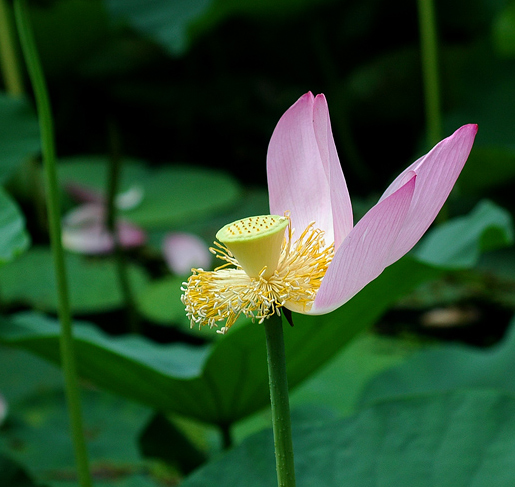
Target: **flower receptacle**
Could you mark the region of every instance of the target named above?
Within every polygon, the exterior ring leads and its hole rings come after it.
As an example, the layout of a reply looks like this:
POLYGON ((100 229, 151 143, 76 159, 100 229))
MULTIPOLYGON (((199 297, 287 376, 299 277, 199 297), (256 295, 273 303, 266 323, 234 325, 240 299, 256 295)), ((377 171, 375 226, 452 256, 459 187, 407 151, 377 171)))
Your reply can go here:
POLYGON ((227 225, 217 232, 216 237, 221 242, 230 250, 248 276, 268 278, 273 275, 277 267, 284 238, 284 232, 290 221, 287 217, 274 215, 265 215, 246 218, 227 225))

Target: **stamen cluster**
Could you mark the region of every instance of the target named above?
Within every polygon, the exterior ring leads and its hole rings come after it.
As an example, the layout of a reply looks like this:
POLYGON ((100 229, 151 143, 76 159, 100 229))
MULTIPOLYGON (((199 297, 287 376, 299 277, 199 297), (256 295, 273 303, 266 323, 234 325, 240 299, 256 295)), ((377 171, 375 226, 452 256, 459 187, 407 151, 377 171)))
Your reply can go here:
POLYGON ((265 266, 258 277, 249 277, 228 248, 216 242, 211 252, 226 263, 213 271, 205 271, 201 269, 193 269, 193 275, 182 285, 182 300, 191 325, 218 327, 219 322, 225 321, 225 325, 217 332, 225 334, 241 314, 247 317, 260 322, 276 313, 280 314, 280 308, 284 306, 294 311, 308 312, 311 308, 322 280, 334 255, 334 245, 325 246, 324 232, 316 228, 313 221, 304 231, 299 238, 292 244, 293 231, 289 225, 282 245, 280 258, 275 272, 269 277, 265 279, 266 268, 265 266))

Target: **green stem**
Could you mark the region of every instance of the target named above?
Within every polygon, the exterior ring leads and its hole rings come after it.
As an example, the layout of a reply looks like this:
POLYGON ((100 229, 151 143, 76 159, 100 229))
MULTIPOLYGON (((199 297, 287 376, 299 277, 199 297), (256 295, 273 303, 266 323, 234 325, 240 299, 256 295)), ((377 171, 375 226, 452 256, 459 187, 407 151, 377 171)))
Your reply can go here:
POLYGON ((428 133, 428 141, 431 147, 440 141, 442 134, 441 109, 438 69, 437 40, 433 0, 418 0, 418 4, 421 46, 422 68, 423 73, 425 97, 426 121, 428 133))
POLYGON ((226 450, 230 449, 233 445, 233 441, 231 431, 231 423, 227 424, 220 425, 220 430, 222 437, 222 445, 224 450, 226 450))
MULTIPOLYGON (((438 55, 436 25, 433 0, 418 0, 418 4, 421 46, 422 68, 423 74, 427 132, 427 140, 430 147, 436 145, 442 138, 442 118, 440 92, 438 71, 438 55)), ((448 219, 449 210, 447 201, 440 211, 437 217, 437 222, 442 223, 448 219)))
POLYGON ((35 96, 41 133, 42 154, 45 174, 49 227, 58 295, 58 313, 61 326, 61 356, 72 436, 75 452, 79 482, 81 487, 92 487, 88 463, 88 458, 82 423, 82 415, 73 341, 72 325, 65 265, 61 236, 60 210, 52 113, 49 100, 48 93, 29 19, 29 12, 26 0, 15 0, 14 7, 15 17, 22 48, 35 96))
POLYGON ((24 94, 23 79, 18 60, 15 38, 13 31, 12 14, 6 0, 0 0, 0 63, 2 70, 6 90, 10 95, 17 96, 24 94))
POLYGON ((122 161, 119 136, 114 122, 111 118, 108 122, 108 129, 110 145, 110 162, 107 195, 107 227, 114 239, 115 251, 115 259, 119 282, 124 302, 127 318, 129 330, 133 333, 140 333, 140 322, 136 302, 130 281, 126 257, 123 249, 120 243, 116 229, 117 214, 116 201, 122 164, 122 161))
POLYGON ((295 480, 294 459, 291 426, 287 377, 282 319, 275 315, 264 321, 266 339, 272 418, 278 487, 295 487, 295 480))

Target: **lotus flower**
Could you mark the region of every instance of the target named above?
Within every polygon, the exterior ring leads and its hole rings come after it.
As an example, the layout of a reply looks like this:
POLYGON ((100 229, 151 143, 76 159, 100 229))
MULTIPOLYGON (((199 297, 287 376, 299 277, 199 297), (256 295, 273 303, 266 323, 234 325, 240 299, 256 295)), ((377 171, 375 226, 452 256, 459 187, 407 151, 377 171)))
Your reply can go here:
POLYGON ((469 155, 477 130, 477 124, 465 125, 435 146, 430 152, 413 163, 397 177, 373 207, 354 225, 350 198, 333 139, 327 103, 324 96, 307 93, 285 112, 275 128, 268 148, 267 169, 270 209, 271 215, 247 218, 227 225, 217 233, 218 244, 211 251, 227 263, 211 273, 197 268, 183 287, 183 301, 191 324, 217 326, 221 322, 226 322, 219 332, 225 333, 241 314, 261 322, 284 307, 292 311, 313 315, 328 313, 344 304, 385 269, 406 254, 418 241, 433 222, 453 187, 469 155))
MULTIPOLYGON (((115 247, 115 241, 106 224, 107 217, 106 212, 106 208, 102 204, 89 203, 78 207, 70 211, 63 219, 62 238, 63 246, 68 250, 79 253, 89 255, 104 254, 112 252, 115 247)), ((117 237, 118 241, 122 248, 131 248, 138 247, 144 244, 146 240, 146 234, 141 228, 124 220, 118 220, 116 224, 117 237)))
MULTIPOLYGON (((69 194, 82 204, 68 212, 63 219, 62 240, 65 249, 78 253, 91 255, 111 253, 115 247, 115 241, 107 226, 107 209, 105 199, 103 195, 90 187, 71 182, 65 186, 69 194)), ((124 248, 131 248, 143 245, 146 240, 146 234, 143 229, 123 219, 117 219, 116 228, 118 243, 124 248)), ((127 191, 116 195, 115 204, 120 209, 129 209, 138 205, 143 197, 141 189, 134 187, 127 191)))

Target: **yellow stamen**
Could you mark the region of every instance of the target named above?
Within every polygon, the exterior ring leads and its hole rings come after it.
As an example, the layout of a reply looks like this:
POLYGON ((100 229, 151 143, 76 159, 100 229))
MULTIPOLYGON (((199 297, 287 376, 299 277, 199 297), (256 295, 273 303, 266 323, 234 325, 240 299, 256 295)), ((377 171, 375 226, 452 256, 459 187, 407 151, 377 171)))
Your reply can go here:
MULTIPOLYGON (((227 263, 211 272, 193 268, 193 275, 184 283, 182 300, 185 306, 191 325, 217 327, 219 322, 225 321, 225 325, 218 332, 225 333, 234 323, 241 314, 249 318, 256 319, 260 322, 277 312, 284 306, 293 311, 308 312, 311 308, 324 275, 334 255, 334 245, 325 246, 324 233, 311 223, 292 245, 292 230, 287 217, 266 216, 259 219, 273 219, 272 223, 278 227, 273 229, 274 240, 281 234, 282 241, 276 266, 257 260, 253 263, 253 275, 249 275, 241 262, 237 259, 233 250, 234 241, 226 246, 215 242, 216 248, 210 249, 215 255, 227 263), (286 236, 282 236, 284 220, 288 226, 286 236), (255 271, 260 265, 260 269, 256 276, 255 271), (274 268, 270 274, 269 266, 274 268)), ((272 249, 260 250, 260 246, 270 244, 269 240, 255 239, 252 235, 251 244, 260 255, 274 254, 272 249)), ((222 231, 234 225, 236 229, 246 228, 249 219, 245 219, 244 223, 230 224, 216 234, 219 238, 222 231)), ((227 242, 225 232, 221 236, 227 242)), ((244 259, 248 258, 244 251, 244 259)))

